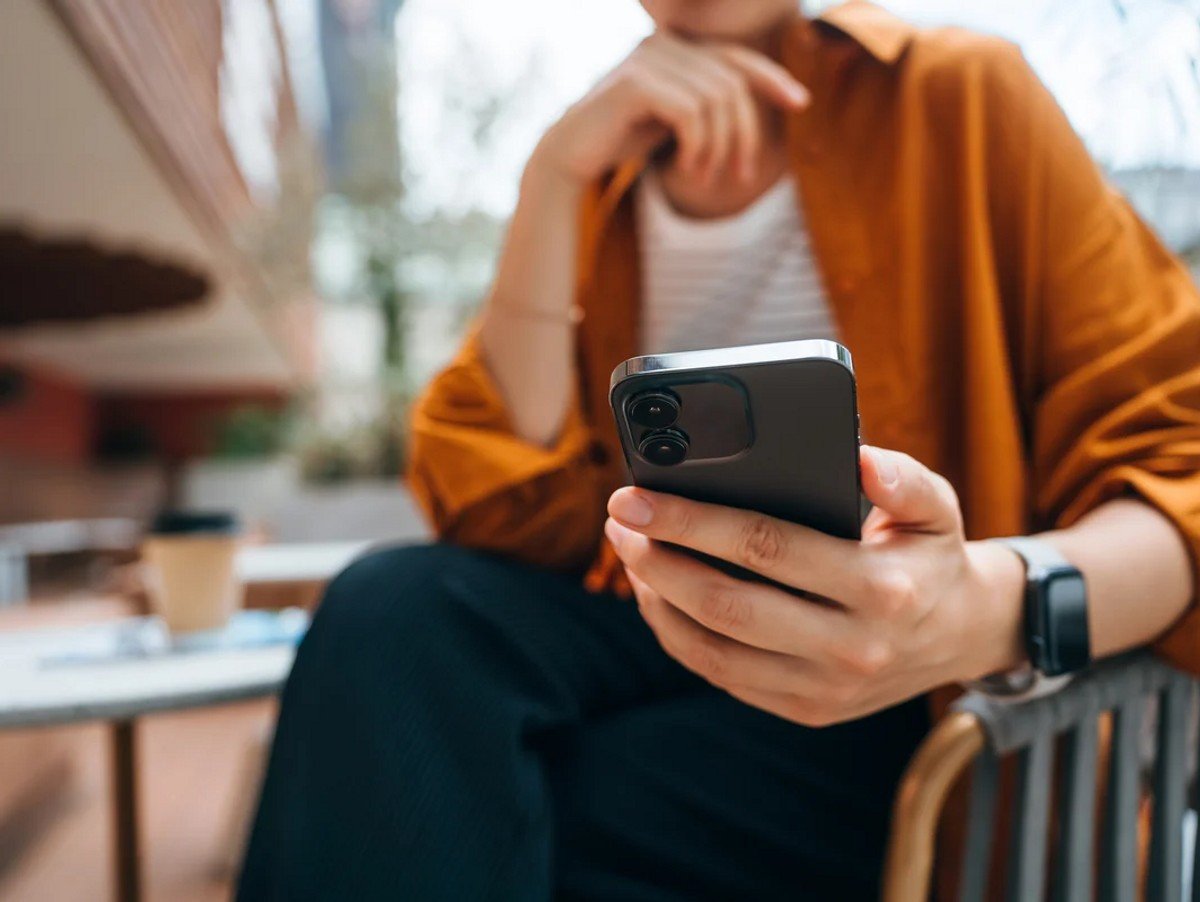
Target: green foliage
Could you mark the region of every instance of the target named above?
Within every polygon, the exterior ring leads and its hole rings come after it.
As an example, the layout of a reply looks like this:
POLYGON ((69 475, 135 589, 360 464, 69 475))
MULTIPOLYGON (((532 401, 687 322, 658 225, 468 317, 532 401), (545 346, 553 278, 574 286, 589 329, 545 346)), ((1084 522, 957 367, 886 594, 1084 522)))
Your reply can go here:
POLYGON ((237 460, 258 459, 275 456, 283 452, 288 446, 294 420, 293 412, 289 409, 282 410, 259 404, 248 404, 239 407, 217 419, 214 428, 215 435, 213 453, 216 458, 237 460))
POLYGON ((298 440, 294 449, 298 459, 302 478, 312 484, 329 485, 367 478, 398 479, 403 474, 406 461, 405 404, 398 398, 387 406, 385 414, 373 420, 340 430, 314 427, 298 440))

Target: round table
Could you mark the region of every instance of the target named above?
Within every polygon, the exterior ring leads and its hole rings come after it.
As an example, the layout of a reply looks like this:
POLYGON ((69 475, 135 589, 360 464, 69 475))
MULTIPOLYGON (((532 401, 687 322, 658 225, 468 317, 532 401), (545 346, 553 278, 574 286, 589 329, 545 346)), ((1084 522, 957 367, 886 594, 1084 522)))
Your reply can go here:
POLYGON ((215 705, 276 694, 285 682, 308 618, 301 610, 247 611, 237 615, 226 630, 193 638, 185 643, 173 642, 156 618, 126 618, 82 627, 18 630, 0 634, 0 729, 57 725, 87 721, 104 721, 110 724, 116 899, 127 902, 141 898, 136 767, 136 723, 142 715, 215 705))

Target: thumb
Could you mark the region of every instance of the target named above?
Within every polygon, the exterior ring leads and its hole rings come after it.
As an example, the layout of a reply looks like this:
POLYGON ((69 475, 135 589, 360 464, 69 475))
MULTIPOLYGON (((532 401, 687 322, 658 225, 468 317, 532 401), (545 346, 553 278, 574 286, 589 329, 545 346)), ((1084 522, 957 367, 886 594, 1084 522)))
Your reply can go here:
POLYGON ((947 480, 904 453, 863 445, 860 451, 862 490, 875 508, 887 515, 891 524, 919 531, 947 533, 961 529, 961 516, 957 496, 947 480))

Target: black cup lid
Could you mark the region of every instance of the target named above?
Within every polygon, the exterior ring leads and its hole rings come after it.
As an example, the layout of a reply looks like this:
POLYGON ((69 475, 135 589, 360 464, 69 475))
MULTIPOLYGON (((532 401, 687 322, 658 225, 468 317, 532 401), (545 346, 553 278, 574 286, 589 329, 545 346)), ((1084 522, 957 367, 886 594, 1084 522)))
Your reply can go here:
POLYGON ((237 515, 224 511, 166 510, 159 513, 155 518, 149 529, 150 534, 159 535, 217 534, 234 534, 240 531, 237 515))

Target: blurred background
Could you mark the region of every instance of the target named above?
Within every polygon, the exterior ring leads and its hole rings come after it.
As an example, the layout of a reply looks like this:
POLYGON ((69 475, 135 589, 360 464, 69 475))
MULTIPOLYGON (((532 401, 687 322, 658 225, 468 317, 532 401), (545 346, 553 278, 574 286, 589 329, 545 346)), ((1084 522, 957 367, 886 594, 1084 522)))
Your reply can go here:
MULTIPOLYGON (((403 486, 406 408, 420 385, 448 356, 487 287, 523 162, 546 125, 648 31, 648 20, 632 0, 27 0, 0 4, 0 632, 120 619, 144 611, 136 574, 136 552, 148 518, 164 505, 237 511, 259 553, 241 563, 252 607, 310 606, 331 572, 369 542, 418 540, 425 532, 403 486)), ((1200 275, 1200 0, 886 0, 881 4, 920 24, 961 24, 1017 40, 1113 181, 1200 275)), ((274 711, 269 700, 148 718, 139 739, 145 895, 165 899, 226 899, 254 769, 274 711)), ((94 899, 108 880, 108 796, 102 723, 0 731, 0 899, 94 899)))

